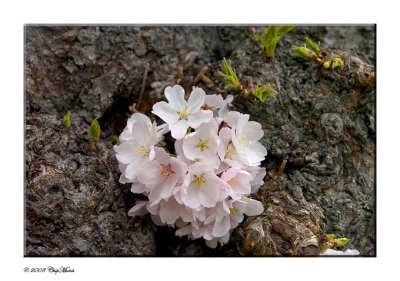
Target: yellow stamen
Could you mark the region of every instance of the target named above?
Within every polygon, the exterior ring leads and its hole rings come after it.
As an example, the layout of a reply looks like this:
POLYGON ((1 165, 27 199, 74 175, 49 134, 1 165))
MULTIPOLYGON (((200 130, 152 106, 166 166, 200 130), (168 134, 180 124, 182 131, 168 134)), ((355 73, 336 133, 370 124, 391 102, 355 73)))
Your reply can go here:
POLYGON ((231 144, 229 144, 227 148, 227 150, 225 154, 225 158, 229 159, 233 159, 231 158, 235 155, 236 151, 235 147, 231 144))
POLYGON ((242 138, 239 140, 239 145, 242 147, 247 147, 248 145, 247 141, 242 138))
POLYGON ((150 151, 150 149, 145 147, 146 146, 138 146, 137 149, 137 151, 145 156, 148 156, 150 151))
POLYGON ((161 173, 162 176, 169 176, 171 174, 172 170, 170 165, 166 166, 162 166, 161 173))
POLYGON ((204 184, 206 182, 204 178, 204 174, 200 174, 202 175, 194 175, 192 179, 192 183, 195 185, 195 189, 198 190, 202 189, 201 188, 204 184))
POLYGON ((231 186, 232 186, 236 183, 235 178, 232 178, 226 182, 231 186))
POLYGON ((237 208, 233 207, 228 209, 230 210, 230 213, 231 216, 236 216, 238 214, 239 210, 237 208))
POLYGON ((181 119, 185 120, 189 119, 188 118, 189 113, 186 111, 186 108, 185 110, 181 110, 177 111, 177 112, 181 119))
POLYGON ((203 151, 208 148, 208 141, 207 139, 203 139, 199 138, 199 141, 197 145, 195 146, 197 147, 202 151, 203 151))

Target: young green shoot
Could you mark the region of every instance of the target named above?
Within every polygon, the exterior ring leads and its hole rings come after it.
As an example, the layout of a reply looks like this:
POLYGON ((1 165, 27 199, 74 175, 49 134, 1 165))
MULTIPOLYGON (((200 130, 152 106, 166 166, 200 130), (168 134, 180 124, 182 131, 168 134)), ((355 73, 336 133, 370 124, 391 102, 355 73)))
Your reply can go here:
POLYGON ((263 33, 262 35, 256 35, 253 37, 255 40, 260 42, 260 47, 262 51, 267 58, 270 58, 274 56, 276 47, 280 40, 281 40, 282 36, 291 31, 296 27, 294 26, 271 26, 267 28, 266 28, 263 33))
POLYGON ((252 90, 253 95, 260 99, 260 101, 265 102, 267 98, 267 97, 271 97, 275 99, 277 98, 275 97, 278 93, 277 91, 273 89, 271 84, 270 83, 263 85, 257 83, 256 87, 252 90))
POLYGON ((97 120, 97 118, 95 118, 92 122, 90 126, 87 127, 87 129, 89 136, 90 142, 90 146, 92 150, 96 150, 96 146, 99 139, 100 138, 101 130, 100 126, 97 120))
POLYGON ((64 115, 63 120, 63 122, 65 126, 65 127, 70 128, 71 124, 71 113, 70 111, 66 111, 68 112, 64 115))
MULTIPOLYGON (((243 86, 240 82, 237 75, 231 66, 224 57, 221 63, 222 65, 223 72, 219 72, 221 76, 225 79, 225 89, 235 88, 237 90, 246 98, 249 98, 250 94, 256 96, 260 101, 265 102, 268 97, 274 97, 278 94, 276 90, 273 89, 270 83, 264 85, 257 83, 256 87, 252 88, 247 86, 243 86)), ((244 84, 248 86, 248 83, 244 84)))
POLYGON ((224 57, 221 63, 223 71, 218 73, 225 79, 225 85, 224 87, 225 89, 234 88, 238 89, 240 91, 242 88, 242 86, 235 72, 230 64, 224 57))
POLYGON ((344 237, 338 238, 337 239, 335 234, 326 234, 325 236, 328 241, 328 242, 332 243, 334 247, 344 247, 351 239, 344 237))
POLYGON ((120 143, 119 137, 117 135, 113 135, 111 138, 113 144, 115 145, 119 145, 120 143))
POLYGON ((293 55, 298 57, 302 57, 306 59, 314 61, 325 69, 333 69, 344 66, 345 62, 339 55, 332 53, 323 52, 318 44, 317 44, 310 38, 306 36, 304 46, 292 46, 292 51, 293 55))
POLYGON ((322 54, 321 53, 321 50, 318 43, 317 45, 314 41, 313 42, 311 38, 307 36, 305 39, 305 43, 312 51, 318 55, 322 54))

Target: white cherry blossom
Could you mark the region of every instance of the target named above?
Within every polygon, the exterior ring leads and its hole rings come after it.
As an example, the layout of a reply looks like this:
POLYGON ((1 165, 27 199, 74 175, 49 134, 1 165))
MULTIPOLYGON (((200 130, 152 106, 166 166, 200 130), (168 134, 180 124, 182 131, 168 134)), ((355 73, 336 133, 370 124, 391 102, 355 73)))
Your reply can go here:
POLYGON ((173 87, 167 87, 165 90, 165 95, 169 103, 164 102, 164 101, 156 103, 153 107, 152 113, 158 116, 168 124, 172 136, 176 139, 180 139, 184 137, 189 127, 193 128, 197 128, 203 123, 207 123, 213 118, 213 114, 211 110, 203 110, 200 108, 204 105, 205 93, 201 88, 194 87, 187 102, 184 97, 184 90, 181 86, 177 85, 173 87))

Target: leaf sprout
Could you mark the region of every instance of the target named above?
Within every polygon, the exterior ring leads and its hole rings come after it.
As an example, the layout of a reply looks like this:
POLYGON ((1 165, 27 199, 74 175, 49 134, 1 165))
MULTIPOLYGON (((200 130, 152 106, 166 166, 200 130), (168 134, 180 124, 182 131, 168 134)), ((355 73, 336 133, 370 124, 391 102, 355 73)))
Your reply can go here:
POLYGON ((294 26, 271 26, 267 28, 266 28, 263 33, 262 35, 257 35, 253 36, 253 39, 260 42, 260 47, 262 51, 267 58, 270 58, 274 56, 276 47, 280 40, 282 36, 291 31, 296 27, 294 26))
POLYGON ((65 127, 70 128, 71 124, 71 113, 70 111, 66 111, 68 112, 64 115, 63 120, 63 122, 65 126, 65 127))
POLYGON ((292 52, 294 56, 301 57, 311 60, 317 63, 325 69, 333 69, 344 66, 345 64, 344 60, 338 55, 334 53, 329 53, 322 51, 319 45, 314 42, 310 37, 306 37, 304 46, 292 46, 292 52))
POLYGON ((243 96, 247 98, 251 95, 257 97, 260 101, 265 102, 267 97, 271 97, 275 98, 275 96, 279 93, 273 89, 273 85, 269 83, 263 84, 257 83, 256 87, 253 88, 244 86, 240 81, 236 73, 233 69, 229 62, 225 58, 221 61, 223 72, 218 72, 225 80, 225 84, 224 88, 227 89, 233 88, 239 91, 243 96))
POLYGON ((97 120, 97 118, 95 118, 92 122, 90 126, 87 127, 87 130, 89 135, 91 148, 92 150, 96 150, 96 145, 100 137, 101 131, 100 125, 99 124, 97 120))

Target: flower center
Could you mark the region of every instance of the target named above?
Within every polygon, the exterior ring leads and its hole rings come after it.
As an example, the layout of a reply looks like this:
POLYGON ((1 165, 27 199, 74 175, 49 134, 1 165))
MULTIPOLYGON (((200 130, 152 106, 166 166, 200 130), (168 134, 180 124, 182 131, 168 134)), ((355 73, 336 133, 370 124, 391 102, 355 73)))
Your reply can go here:
POLYGON ((202 151, 203 151, 208 148, 208 140, 206 139, 199 138, 199 141, 197 145, 195 146, 197 147, 202 151))
POLYGON ((161 173, 162 176, 169 176, 171 174, 172 170, 170 165, 166 165, 168 166, 162 166, 161 173))
POLYGON ((189 113, 186 111, 186 109, 182 110, 177 111, 177 112, 181 119, 185 120, 189 119, 188 118, 189 113))
POLYGON ((137 147, 137 151, 141 154, 145 156, 148 156, 150 151, 150 149, 142 145, 137 147))
POLYGON ((200 174, 202 175, 194 175, 192 179, 192 183, 195 185, 195 189, 198 190, 202 189, 201 188, 204 184, 206 182, 204 178, 204 174, 200 174))
POLYGON ((239 211, 237 208, 233 207, 231 208, 229 208, 230 214, 232 217, 234 216, 238 216, 237 215, 239 211))
POLYGON ((232 186, 236 183, 235 178, 231 178, 230 180, 226 181, 230 186, 232 186))
POLYGON ((245 138, 241 138, 239 141, 239 145, 242 147, 247 147, 248 145, 248 143, 246 139, 245 138))
POLYGON ((235 154, 236 151, 234 146, 231 144, 229 144, 226 151, 225 156, 225 158, 232 159, 232 158, 235 154))

